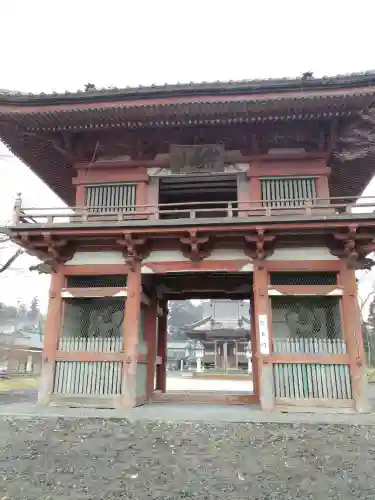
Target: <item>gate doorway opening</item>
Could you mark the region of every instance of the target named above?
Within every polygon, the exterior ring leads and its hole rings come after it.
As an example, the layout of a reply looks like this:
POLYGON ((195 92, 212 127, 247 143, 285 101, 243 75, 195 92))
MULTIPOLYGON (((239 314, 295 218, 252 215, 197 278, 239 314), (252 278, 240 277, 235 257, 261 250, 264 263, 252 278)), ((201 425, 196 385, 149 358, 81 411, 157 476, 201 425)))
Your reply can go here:
POLYGON ((157 290, 162 290, 165 298, 168 302, 168 321, 165 335, 158 327, 156 333, 156 350, 153 400, 169 402, 204 402, 244 404, 258 401, 257 380, 257 366, 255 356, 255 333, 253 324, 252 301, 252 273, 204 272, 177 272, 148 276, 157 290))

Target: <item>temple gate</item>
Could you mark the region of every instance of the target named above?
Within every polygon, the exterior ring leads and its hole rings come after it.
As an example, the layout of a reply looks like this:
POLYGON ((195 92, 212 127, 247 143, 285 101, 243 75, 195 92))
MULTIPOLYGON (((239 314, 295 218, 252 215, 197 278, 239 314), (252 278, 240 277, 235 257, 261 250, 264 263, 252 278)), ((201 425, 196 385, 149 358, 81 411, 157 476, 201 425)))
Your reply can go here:
MULTIPOLYGON (((336 411, 368 411, 361 321, 357 301, 355 270, 373 265, 368 256, 374 249, 375 221, 373 202, 360 196, 374 174, 373 161, 366 154, 353 160, 350 132, 374 104, 375 75, 367 74, 322 78, 156 87, 40 96, 0 93, 0 139, 62 198, 67 206, 56 209, 24 206, 20 194, 15 201, 13 223, 6 230, 12 240, 43 261, 43 268, 52 274, 43 356, 43 368, 39 404, 84 405, 127 408, 153 401, 254 403, 267 410, 299 408, 310 411, 324 407, 336 411), (250 324, 235 341, 215 338, 210 363, 225 371, 243 368, 254 386, 251 394, 223 392, 214 396, 206 392, 167 394, 167 300, 187 298, 248 300, 251 304, 250 324), (245 362, 245 344, 251 342, 251 370, 245 362)), ((204 351, 198 366, 205 368, 204 351)))

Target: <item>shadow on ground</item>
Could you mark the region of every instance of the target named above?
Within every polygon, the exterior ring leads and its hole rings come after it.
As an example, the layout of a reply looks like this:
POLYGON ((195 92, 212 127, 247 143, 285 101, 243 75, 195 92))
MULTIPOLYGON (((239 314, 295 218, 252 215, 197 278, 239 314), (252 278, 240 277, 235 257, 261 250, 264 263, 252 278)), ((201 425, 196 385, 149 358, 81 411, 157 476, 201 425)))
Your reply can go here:
POLYGON ((35 404, 37 401, 37 396, 38 392, 37 389, 25 389, 21 390, 11 390, 0 392, 0 405, 6 405, 14 403, 26 403, 35 404))

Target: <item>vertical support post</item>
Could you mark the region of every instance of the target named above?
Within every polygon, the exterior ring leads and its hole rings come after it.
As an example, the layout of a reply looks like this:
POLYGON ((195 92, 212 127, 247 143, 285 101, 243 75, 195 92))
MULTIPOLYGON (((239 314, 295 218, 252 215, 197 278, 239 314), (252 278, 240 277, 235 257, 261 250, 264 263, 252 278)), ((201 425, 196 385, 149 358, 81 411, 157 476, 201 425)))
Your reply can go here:
MULTIPOLYGON (((273 410, 275 406, 273 371, 272 363, 268 363, 269 352, 265 352, 264 345, 262 348, 262 325, 265 321, 265 328, 268 330, 269 316, 268 275, 267 270, 261 261, 254 261, 253 283, 254 289, 254 313, 255 319, 254 323, 255 331, 255 354, 257 361, 257 382, 256 386, 259 393, 259 397, 260 405, 263 410, 273 410)), ((270 332, 268 331, 268 346, 271 346, 270 332)))
POLYGON ((259 165, 255 165, 250 167, 248 173, 250 188, 250 199, 251 201, 249 209, 254 211, 253 213, 257 214, 261 214, 262 202, 261 203, 262 195, 261 186, 261 182, 259 178, 259 165))
POLYGON ((250 205, 251 197, 250 188, 250 184, 247 172, 242 172, 237 175, 237 187, 238 209, 239 207, 238 217, 246 217, 250 209, 251 209, 250 205))
POLYGON ((62 311, 62 302, 61 291, 64 286, 65 278, 61 269, 58 272, 52 273, 51 278, 47 316, 45 325, 43 355, 42 367, 38 395, 38 405, 48 405, 53 392, 53 388, 55 372, 55 361, 58 345, 61 327, 62 311))
MULTIPOLYGON (((329 204, 330 193, 329 190, 329 180, 328 175, 323 175, 325 176, 318 176, 316 180, 316 195, 318 199, 317 205, 318 204, 322 205, 326 208, 329 204)), ((325 208, 324 211, 330 211, 334 214, 334 209, 325 208)))
POLYGON ((228 372, 228 346, 227 341, 224 341, 223 347, 224 361, 224 366, 225 374, 229 373, 228 372))
POLYGON ((150 177, 149 180, 148 185, 147 200, 147 204, 151 206, 149 208, 152 213, 149 218, 152 219, 159 219, 159 177, 150 177))
POLYGON ((156 369, 156 389, 162 392, 166 392, 166 379, 167 373, 166 369, 167 359, 167 318, 168 312, 167 305, 167 301, 164 300, 159 302, 162 314, 158 318, 158 340, 157 351, 158 363, 156 369))
POLYGON ((13 225, 15 225, 19 224, 20 220, 20 217, 22 209, 22 200, 21 193, 17 193, 17 196, 15 200, 13 211, 13 216, 12 221, 13 225))
POLYGON ((342 309, 342 313, 344 321, 343 329, 348 353, 350 360, 350 368, 352 387, 352 392, 356 410, 361 413, 366 413, 370 411, 370 406, 367 393, 368 383, 364 358, 364 350, 361 317, 359 307, 357 293, 357 287, 354 269, 348 268, 347 262, 343 260, 340 273, 340 283, 343 287, 342 309))
POLYGON ((147 398, 151 399, 154 388, 155 367, 156 353, 157 325, 157 300, 155 296, 150 303, 146 311, 144 329, 145 327, 145 337, 147 341, 148 347, 148 357, 147 380, 147 398))
POLYGON ((83 208, 85 207, 85 185, 81 184, 77 184, 76 189, 76 207, 83 208))
MULTIPOLYGON (((146 182, 141 182, 137 184, 136 189, 136 204, 135 211, 138 212, 145 212, 146 207, 144 206, 147 204, 148 198, 148 193, 147 191, 148 187, 146 182)), ((143 215, 138 217, 140 218, 145 218, 143 215)))
POLYGON ((126 408, 130 408, 136 406, 136 376, 139 347, 139 337, 141 306, 141 265, 139 261, 136 261, 132 270, 129 271, 127 285, 128 293, 125 306, 124 327, 123 336, 124 334, 124 352, 123 375, 121 406, 126 408))

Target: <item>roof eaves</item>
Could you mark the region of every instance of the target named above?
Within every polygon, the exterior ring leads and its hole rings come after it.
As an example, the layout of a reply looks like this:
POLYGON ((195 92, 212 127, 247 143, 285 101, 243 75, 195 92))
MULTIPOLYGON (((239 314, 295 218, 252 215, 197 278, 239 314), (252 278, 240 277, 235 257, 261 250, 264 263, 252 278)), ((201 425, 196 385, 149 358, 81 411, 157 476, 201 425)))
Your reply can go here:
POLYGON ((95 89, 87 91, 83 91, 59 93, 55 92, 50 94, 43 93, 39 94, 0 90, 0 103, 15 103, 27 105, 32 105, 36 103, 43 104, 73 103, 78 101, 90 103, 98 101, 109 101, 121 99, 125 100, 134 98, 151 99, 159 97, 178 97, 200 95, 231 95, 239 93, 248 93, 252 94, 263 93, 268 91, 277 92, 325 89, 326 87, 337 88, 343 87, 348 88, 375 85, 375 71, 318 78, 290 78, 254 80, 204 82, 198 83, 153 85, 149 86, 127 87, 122 89, 112 88, 95 89))
POLYGON ((185 325, 182 329, 184 331, 190 329, 196 328, 212 320, 214 318, 211 316, 209 316, 189 325, 185 325))

